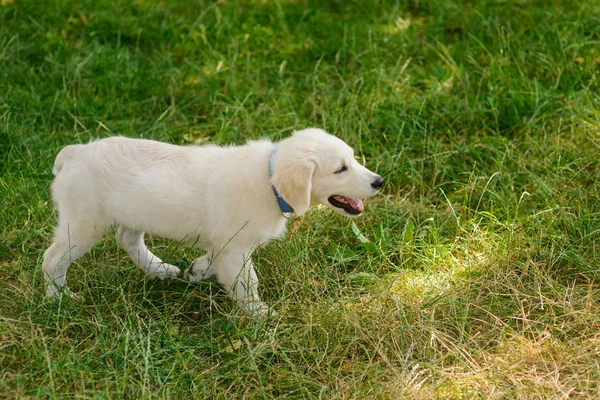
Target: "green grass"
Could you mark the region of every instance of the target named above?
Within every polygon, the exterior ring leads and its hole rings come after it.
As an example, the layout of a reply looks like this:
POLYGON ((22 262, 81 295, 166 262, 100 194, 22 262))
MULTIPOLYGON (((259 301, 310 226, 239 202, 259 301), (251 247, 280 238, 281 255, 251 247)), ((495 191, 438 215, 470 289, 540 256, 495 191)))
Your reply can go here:
MULTIPOLYGON (((0 18, 0 398, 422 398, 597 398, 600 394, 600 82, 600 4, 596 1, 318 1, 60 1, 2 0, 0 18), (256 254, 261 296, 280 313, 265 321, 242 316, 215 283, 147 282, 110 235, 69 270, 70 287, 84 298, 80 301, 44 301, 40 258, 52 238, 55 216, 49 192, 53 159, 62 146, 117 134, 158 139, 174 143, 241 143, 250 138, 269 137, 275 140, 307 126, 320 126, 350 142, 366 165, 386 177, 383 194, 367 202, 366 214, 353 222, 320 208, 289 224, 287 239, 270 244, 256 254)), ((183 267, 200 254, 179 244, 150 237, 150 245, 162 259, 183 267)))

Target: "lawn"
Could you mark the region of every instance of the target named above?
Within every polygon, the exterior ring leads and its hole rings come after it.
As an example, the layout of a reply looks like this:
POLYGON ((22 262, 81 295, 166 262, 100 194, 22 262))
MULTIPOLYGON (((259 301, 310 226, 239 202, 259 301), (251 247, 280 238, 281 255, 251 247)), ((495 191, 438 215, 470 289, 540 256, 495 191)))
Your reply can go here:
MULTIPOLYGON (((262 0, 246 1, 1 0, 0 17, 0 398, 417 398, 596 398, 600 397, 600 4, 595 0, 368 1, 262 0), (323 128, 349 142, 363 163, 386 179, 382 194, 367 201, 364 216, 351 221, 323 207, 288 223, 288 237, 259 250, 255 262, 261 283, 260 294, 279 314, 263 320, 240 313, 216 283, 157 282, 146 280, 114 239, 114 231, 69 270, 70 286, 82 299, 44 300, 41 256, 51 242, 56 215, 49 192, 53 159, 62 146, 115 135, 150 138, 177 144, 236 144, 263 136, 278 140, 310 125, 323 128)), ((147 241, 161 258, 182 268, 202 252, 157 237, 147 241)))

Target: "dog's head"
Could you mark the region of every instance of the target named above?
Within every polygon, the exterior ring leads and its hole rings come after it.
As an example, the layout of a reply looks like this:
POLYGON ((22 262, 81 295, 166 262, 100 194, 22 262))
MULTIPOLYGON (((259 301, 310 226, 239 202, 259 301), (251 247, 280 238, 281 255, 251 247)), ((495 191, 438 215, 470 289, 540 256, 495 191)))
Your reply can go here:
POLYGON ((290 205, 298 216, 307 212, 310 206, 321 203, 343 215, 352 217, 360 215, 364 209, 364 205, 361 199, 373 196, 381 188, 383 180, 380 176, 370 171, 355 160, 353 151, 346 143, 322 130, 313 128, 295 132, 292 136, 278 143, 276 149, 273 162, 273 174, 270 180, 280 194, 290 205))

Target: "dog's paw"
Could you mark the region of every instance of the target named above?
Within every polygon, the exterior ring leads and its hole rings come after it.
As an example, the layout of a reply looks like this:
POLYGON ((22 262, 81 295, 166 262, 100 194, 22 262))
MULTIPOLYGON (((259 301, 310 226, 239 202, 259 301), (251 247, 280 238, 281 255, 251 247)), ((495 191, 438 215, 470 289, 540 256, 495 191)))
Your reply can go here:
POLYGON ((162 280, 169 278, 177 277, 181 272, 179 268, 173 265, 168 264, 164 263, 152 263, 146 272, 151 279, 155 279, 162 280))
POLYGON ((46 289, 46 299, 54 299, 58 300, 65 296, 74 300, 80 300, 81 298, 80 296, 73 292, 65 286, 63 287, 58 287, 53 285, 49 285, 46 289))
POLYGON ((274 316, 277 315, 277 312, 271 308, 265 303, 261 301, 248 301, 244 302, 240 302, 240 308, 247 313, 255 316, 264 317, 274 316))
POLYGON ((192 283, 197 282, 201 280, 209 278, 216 273, 209 260, 207 255, 205 255, 194 260, 188 269, 184 272, 184 278, 188 281, 192 283))

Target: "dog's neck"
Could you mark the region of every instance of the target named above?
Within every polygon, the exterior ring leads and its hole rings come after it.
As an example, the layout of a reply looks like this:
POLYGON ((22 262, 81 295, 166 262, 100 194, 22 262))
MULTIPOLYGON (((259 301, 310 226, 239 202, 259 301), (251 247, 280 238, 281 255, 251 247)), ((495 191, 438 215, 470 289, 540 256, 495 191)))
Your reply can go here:
MULTIPOLYGON (((279 207, 284 216, 284 217, 288 218, 287 213, 293 213, 294 211, 292 207, 287 203, 279 193, 274 185, 272 185, 272 188, 277 201, 279 207)), ((273 169, 274 157, 276 150, 275 148, 270 152, 269 163, 269 176, 272 177, 273 175, 273 169)))

